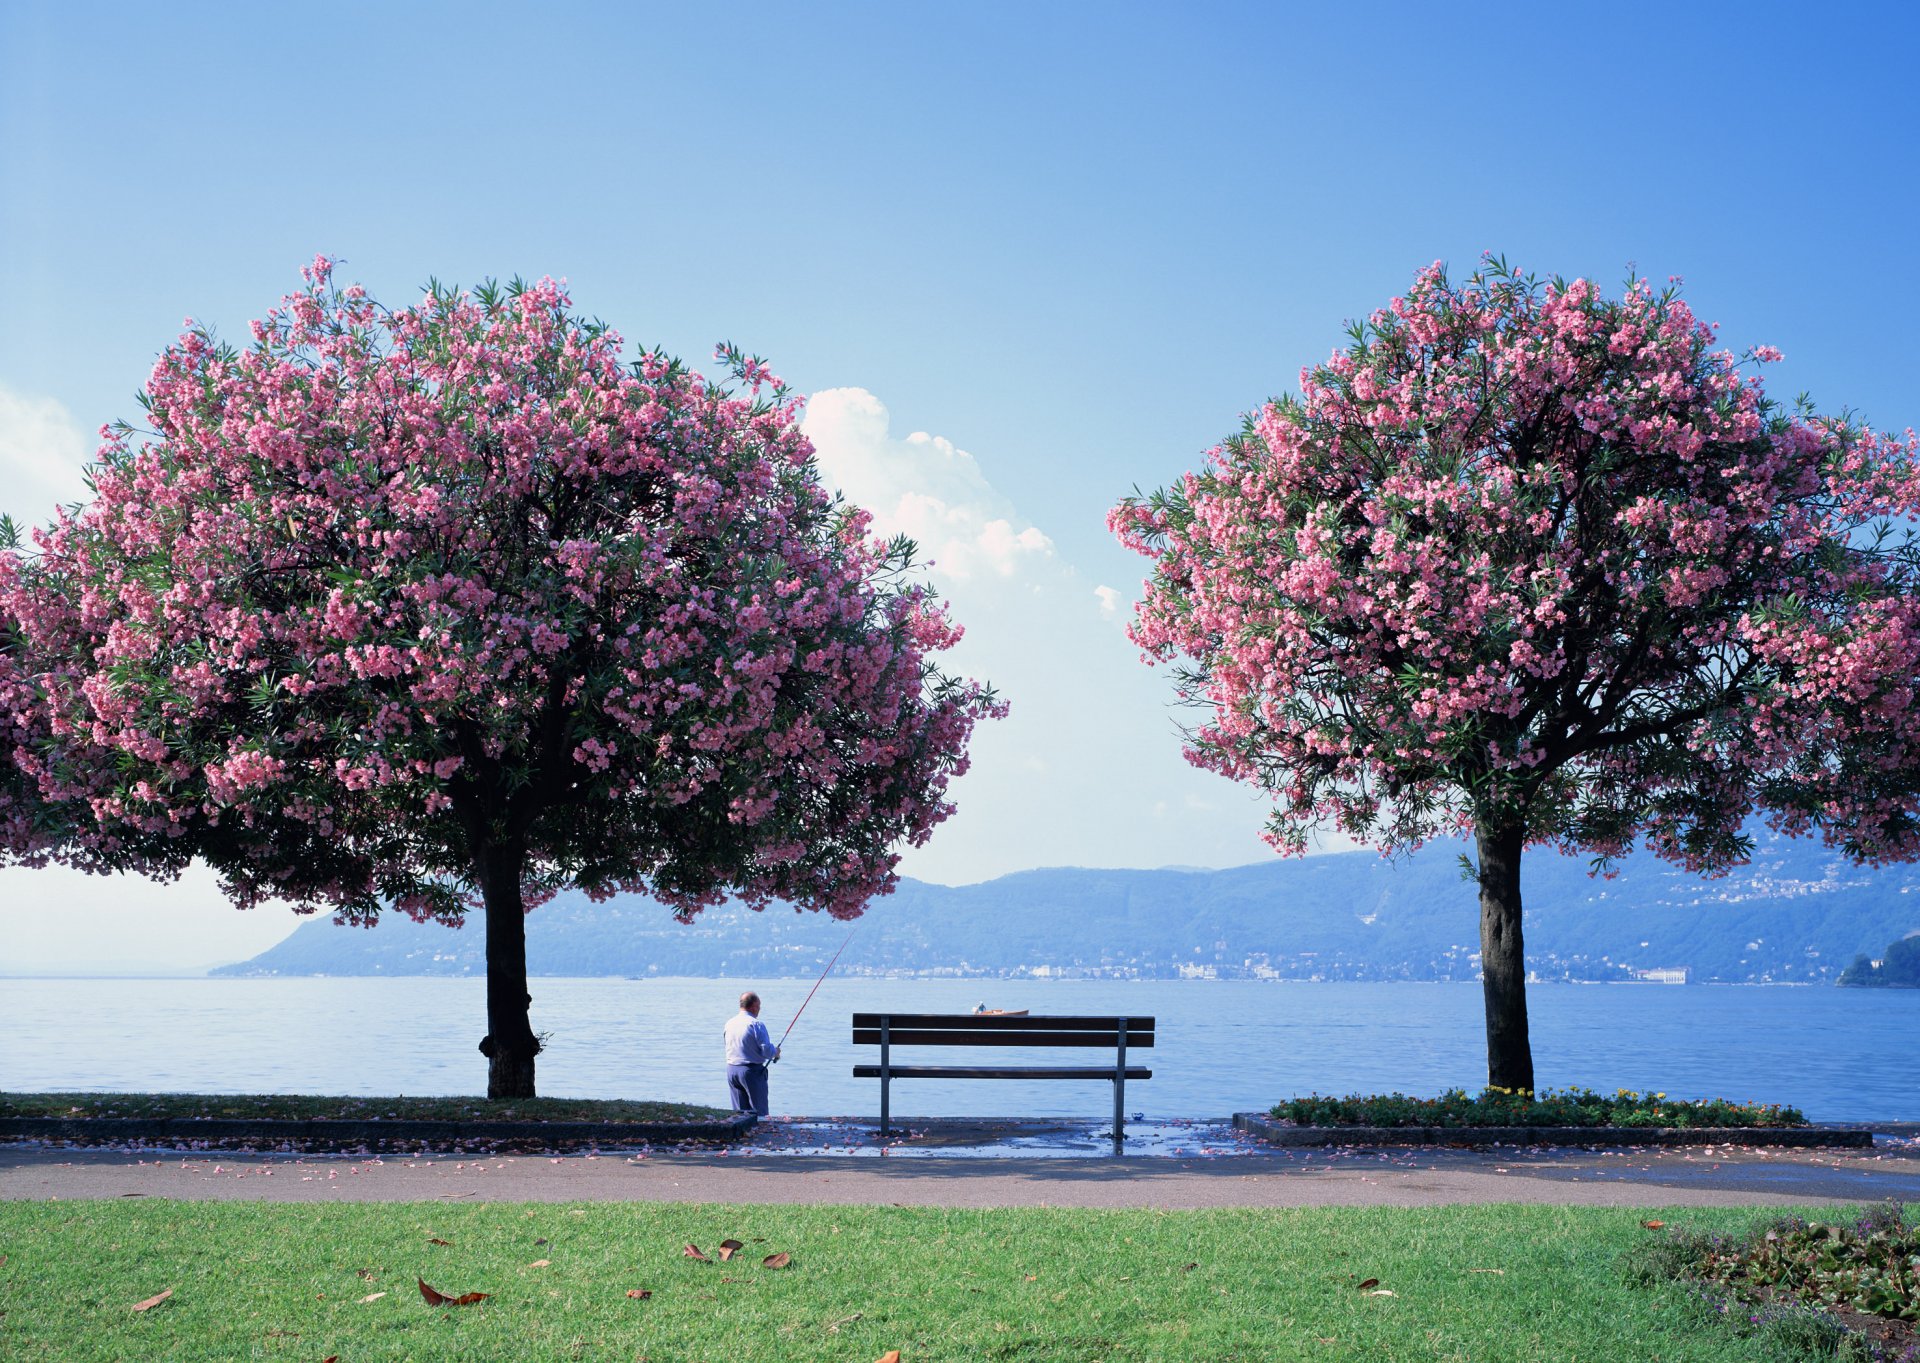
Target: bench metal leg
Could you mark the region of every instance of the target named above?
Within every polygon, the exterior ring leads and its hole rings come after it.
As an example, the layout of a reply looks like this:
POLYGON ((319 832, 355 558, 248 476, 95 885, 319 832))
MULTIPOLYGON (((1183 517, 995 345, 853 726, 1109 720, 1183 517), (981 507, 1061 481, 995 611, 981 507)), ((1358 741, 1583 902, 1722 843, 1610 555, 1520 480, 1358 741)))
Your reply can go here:
POLYGON ((1117 1053, 1114 1086, 1113 1142, 1115 1155, 1121 1154, 1124 1137, 1124 1088, 1126 1071, 1127 1031, 1127 1018, 1121 1017, 1117 1031, 1117 1053))
POLYGON ((883 1016, 881 1020, 880 1083, 880 1134, 883 1139, 889 1134, 890 1100, 890 1021, 883 1016))

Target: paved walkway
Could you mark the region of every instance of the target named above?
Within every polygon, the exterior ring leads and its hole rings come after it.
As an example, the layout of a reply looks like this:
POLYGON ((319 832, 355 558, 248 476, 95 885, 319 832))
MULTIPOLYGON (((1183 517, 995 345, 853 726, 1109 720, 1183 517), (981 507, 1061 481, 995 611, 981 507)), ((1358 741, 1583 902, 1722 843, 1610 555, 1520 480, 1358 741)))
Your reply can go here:
POLYGON ((1414 1206, 1476 1202, 1641 1206, 1806 1204, 1894 1199, 1920 1203, 1920 1141, 1899 1141, 1865 1152, 1730 1149, 1597 1151, 1317 1150, 1187 1157, 1109 1158, 718 1154, 322 1157, 134 1152, 28 1147, 0 1148, 0 1199, 159 1198, 307 1202, 382 1201, 652 1201, 925 1205, 959 1207, 1033 1206, 1197 1208, 1251 1206, 1376 1205, 1414 1206))

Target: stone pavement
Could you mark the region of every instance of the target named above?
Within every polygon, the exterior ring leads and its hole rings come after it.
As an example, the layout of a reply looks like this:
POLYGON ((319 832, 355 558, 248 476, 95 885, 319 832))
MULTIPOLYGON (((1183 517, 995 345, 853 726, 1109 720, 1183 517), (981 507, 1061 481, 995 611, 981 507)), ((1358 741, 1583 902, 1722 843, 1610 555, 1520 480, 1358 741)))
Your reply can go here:
POLYGON ((1056 1123, 1008 1134, 925 1123, 910 1139, 881 1145, 868 1132, 837 1124, 775 1123, 762 1139, 741 1149, 558 1155, 486 1154, 324 1156, 196 1151, 136 1151, 27 1146, 0 1147, 0 1199, 158 1198, 308 1202, 371 1201, 680 1201, 684 1202, 1201 1208, 1251 1206, 1372 1205, 1414 1206, 1477 1202, 1642 1206, 1782 1205, 1893 1200, 1920 1202, 1920 1139, 1883 1137, 1871 1152, 1727 1148, 1594 1150, 1264 1149, 1214 1124, 1188 1124, 1142 1138, 1147 1154, 1101 1156, 1099 1132, 1056 1123))

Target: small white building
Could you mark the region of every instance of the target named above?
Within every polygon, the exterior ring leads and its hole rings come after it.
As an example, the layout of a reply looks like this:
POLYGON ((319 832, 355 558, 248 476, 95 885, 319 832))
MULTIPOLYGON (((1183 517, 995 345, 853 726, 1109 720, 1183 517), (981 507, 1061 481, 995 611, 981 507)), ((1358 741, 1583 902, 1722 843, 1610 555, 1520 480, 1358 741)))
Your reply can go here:
POLYGON ((1633 972, 1635 978, 1641 981, 1653 983, 1681 985, 1688 983, 1690 971, 1689 967, 1639 969, 1633 972))

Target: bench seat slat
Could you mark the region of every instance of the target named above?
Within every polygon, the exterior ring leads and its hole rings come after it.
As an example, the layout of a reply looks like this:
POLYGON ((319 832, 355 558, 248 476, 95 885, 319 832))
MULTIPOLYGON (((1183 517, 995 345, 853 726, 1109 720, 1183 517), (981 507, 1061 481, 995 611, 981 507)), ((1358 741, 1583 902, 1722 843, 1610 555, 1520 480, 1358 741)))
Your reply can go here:
MULTIPOLYGON (((1038 1032, 984 1031, 975 1032, 892 1028, 889 1041, 894 1045, 935 1045, 965 1047, 1000 1046, 1053 1047, 1099 1047, 1115 1049, 1119 1029, 1102 1033, 1053 1031, 1038 1032)), ((856 1028, 852 1032, 853 1045, 880 1045, 882 1038, 880 1029, 856 1028)), ((1155 1045, 1152 1031, 1128 1031, 1127 1044, 1130 1049, 1155 1045)))
MULTIPOLYGON (((890 1078, 1007 1079, 1065 1079, 1112 1080, 1116 1073, 1115 1067, 1062 1068, 1056 1067, 975 1067, 909 1065, 887 1067, 890 1078)), ((858 1065, 853 1068, 853 1078, 880 1078, 882 1073, 879 1065, 858 1065)), ((1124 1074, 1127 1079, 1150 1079, 1153 1071, 1144 1068, 1128 1067, 1124 1074)))
MULTIPOLYGON (((1118 1016, 1017 1016, 1005 1015, 876 1013, 853 1013, 852 1024, 854 1028, 878 1030, 884 1016, 894 1030, 931 1029, 970 1031, 1022 1030, 1035 1031, 1100 1031, 1111 1037, 1115 1035, 1121 1020, 1118 1016)), ((1156 1020, 1151 1015, 1126 1018, 1129 1031, 1153 1031, 1156 1020)))

